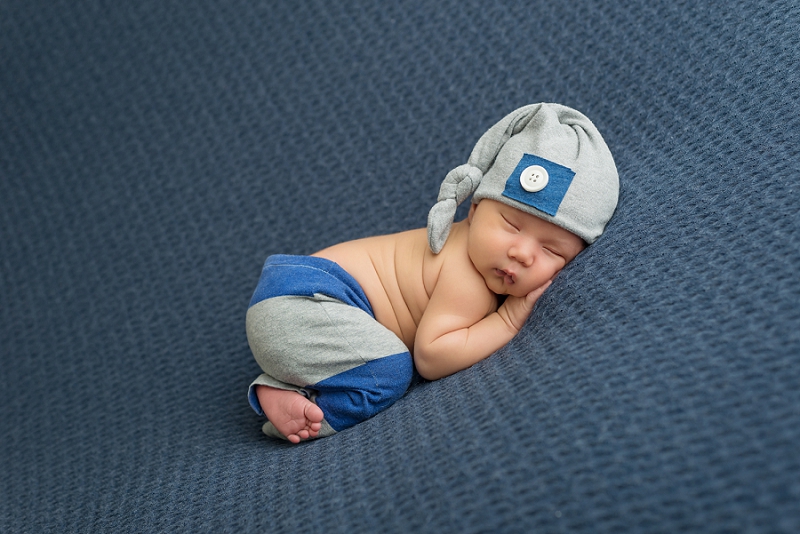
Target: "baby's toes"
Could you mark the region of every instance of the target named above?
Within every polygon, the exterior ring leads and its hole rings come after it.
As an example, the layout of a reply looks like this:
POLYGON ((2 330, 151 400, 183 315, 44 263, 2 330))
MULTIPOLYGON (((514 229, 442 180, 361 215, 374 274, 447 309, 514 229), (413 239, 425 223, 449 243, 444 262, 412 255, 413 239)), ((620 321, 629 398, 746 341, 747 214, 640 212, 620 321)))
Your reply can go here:
POLYGON ((312 427, 315 425, 319 425, 321 428, 321 422, 324 418, 324 414, 320 408, 316 404, 309 402, 304 409, 304 415, 312 427))

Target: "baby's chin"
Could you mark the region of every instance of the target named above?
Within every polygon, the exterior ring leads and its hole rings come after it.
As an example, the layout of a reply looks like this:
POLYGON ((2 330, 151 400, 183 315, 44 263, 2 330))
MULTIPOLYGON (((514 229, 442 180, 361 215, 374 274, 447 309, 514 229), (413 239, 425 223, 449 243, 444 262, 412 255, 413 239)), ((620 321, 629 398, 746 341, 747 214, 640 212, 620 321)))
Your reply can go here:
POLYGON ((530 293, 538 289, 543 286, 531 287, 525 287, 517 285, 513 285, 505 287, 506 291, 505 290, 504 295, 522 298, 526 297, 530 293))
POLYGON ((498 295, 515 297, 522 298, 532 291, 537 288, 532 288, 527 290, 521 287, 513 285, 503 285, 500 291, 496 292, 498 295))

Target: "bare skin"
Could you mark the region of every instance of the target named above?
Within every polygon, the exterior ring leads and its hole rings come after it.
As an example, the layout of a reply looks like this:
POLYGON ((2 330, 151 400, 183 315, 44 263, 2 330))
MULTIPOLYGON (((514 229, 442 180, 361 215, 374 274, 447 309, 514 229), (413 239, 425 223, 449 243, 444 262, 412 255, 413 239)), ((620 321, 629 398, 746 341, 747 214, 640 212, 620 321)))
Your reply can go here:
MULTIPOLYGON (((426 228, 341 243, 312 254, 334 261, 354 277, 364 290, 378 321, 396 334, 408 346, 419 374, 431 380, 450 375, 487 357, 510 341, 521 329, 538 299, 558 272, 584 248, 585 244, 579 237, 549 222, 496 201, 486 199, 471 208, 468 219, 454 224, 441 253, 433 255, 428 246, 426 228), (500 306, 498 295, 507 295, 500 306)), ((270 422, 293 443, 316 437, 321 426, 322 410, 297 392, 258 386, 257 393, 261 406, 270 422)))
POLYGON ((296 444, 303 440, 316 437, 319 433, 324 415, 320 408, 300 394, 295 392, 264 386, 257 386, 256 391, 259 402, 270 422, 291 442, 296 444))

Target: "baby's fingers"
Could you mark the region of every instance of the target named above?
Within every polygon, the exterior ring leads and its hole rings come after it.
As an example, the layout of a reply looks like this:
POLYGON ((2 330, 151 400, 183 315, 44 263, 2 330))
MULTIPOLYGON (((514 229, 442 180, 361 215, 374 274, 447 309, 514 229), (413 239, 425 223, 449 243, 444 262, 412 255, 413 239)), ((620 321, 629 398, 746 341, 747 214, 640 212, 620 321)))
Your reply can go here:
POLYGON ((519 331, 522 327, 527 319, 533 308, 535 303, 541 295, 548 288, 550 283, 549 281, 542 286, 522 297, 517 297, 509 296, 500 308, 498 312, 506 321, 509 326, 519 331))
POLYGON ((552 283, 552 281, 548 281, 538 288, 532 291, 526 295, 525 300, 526 307, 532 309, 535 303, 552 283))

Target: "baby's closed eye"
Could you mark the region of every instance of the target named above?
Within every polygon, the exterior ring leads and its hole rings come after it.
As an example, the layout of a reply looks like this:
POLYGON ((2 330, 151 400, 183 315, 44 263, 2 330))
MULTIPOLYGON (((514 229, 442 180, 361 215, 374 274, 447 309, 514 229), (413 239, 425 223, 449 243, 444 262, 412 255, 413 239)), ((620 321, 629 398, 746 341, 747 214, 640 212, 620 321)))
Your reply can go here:
POLYGON ((563 258, 565 258, 565 254, 555 247, 545 246, 542 248, 547 252, 553 255, 563 258))
POLYGON ((508 228, 518 232, 520 231, 520 228, 506 217, 505 215, 502 215, 502 218, 508 228))

